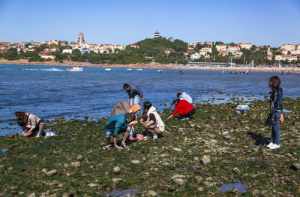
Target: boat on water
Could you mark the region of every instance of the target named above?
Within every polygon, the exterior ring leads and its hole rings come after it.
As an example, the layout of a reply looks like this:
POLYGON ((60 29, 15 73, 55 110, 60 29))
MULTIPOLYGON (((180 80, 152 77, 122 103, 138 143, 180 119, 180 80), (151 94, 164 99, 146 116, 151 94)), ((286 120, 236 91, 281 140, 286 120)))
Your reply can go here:
POLYGON ((111 71, 113 69, 109 68, 105 68, 105 71, 111 71))
POLYGON ((127 68, 127 71, 132 71, 134 69, 130 68, 127 68))
POLYGON ((141 68, 139 68, 135 70, 139 71, 143 71, 145 69, 141 68))
POLYGON ((83 68, 81 67, 76 66, 74 67, 73 67, 69 69, 68 70, 68 71, 73 72, 82 72, 83 70, 83 68))

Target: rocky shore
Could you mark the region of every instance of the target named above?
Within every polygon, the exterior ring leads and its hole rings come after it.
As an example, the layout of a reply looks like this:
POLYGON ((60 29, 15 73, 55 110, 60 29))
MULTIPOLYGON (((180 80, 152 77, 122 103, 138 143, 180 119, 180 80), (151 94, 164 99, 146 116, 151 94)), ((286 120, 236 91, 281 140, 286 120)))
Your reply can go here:
POLYGON ((264 72, 287 73, 300 73, 300 67, 273 67, 264 65, 256 66, 258 67, 242 66, 213 66, 208 63, 207 65, 187 64, 188 65, 174 64, 160 64, 156 63, 146 64, 94 64, 87 62, 83 62, 65 61, 61 63, 60 62, 52 61, 34 62, 30 62, 26 59, 22 60, 17 60, 11 61, 0 59, 0 64, 5 64, 28 65, 35 65, 58 66, 72 66, 89 67, 112 68, 127 68, 160 69, 164 69, 187 70, 200 70, 213 71, 234 72, 238 72, 236 73, 242 72, 246 73, 251 72, 264 72))
MULTIPOLYGON (((59 136, 46 138, 27 139, 19 137, 0 137, 0 149, 8 149, 5 154, 0 155, 0 196, 113 196, 117 194, 131 194, 127 196, 238 196, 243 195, 235 190, 223 193, 219 190, 222 185, 227 183, 240 182, 245 185, 247 190, 244 196, 300 196, 300 100, 287 99, 284 103, 285 108, 291 111, 286 117, 286 121, 282 128, 282 147, 278 150, 271 151, 264 147, 265 139, 270 136, 270 129, 264 125, 267 114, 267 102, 259 101, 250 105, 250 112, 239 114, 235 112, 236 104, 206 105, 199 105, 199 109, 196 113, 194 119, 187 121, 179 121, 173 120, 167 123, 167 130, 163 137, 156 142, 148 141, 137 142, 129 145, 130 150, 103 150, 102 147, 105 143, 103 133, 104 119, 97 122, 89 121, 74 121, 56 120, 47 126, 58 132, 59 136)), ((162 116, 166 118, 166 112, 162 116)))

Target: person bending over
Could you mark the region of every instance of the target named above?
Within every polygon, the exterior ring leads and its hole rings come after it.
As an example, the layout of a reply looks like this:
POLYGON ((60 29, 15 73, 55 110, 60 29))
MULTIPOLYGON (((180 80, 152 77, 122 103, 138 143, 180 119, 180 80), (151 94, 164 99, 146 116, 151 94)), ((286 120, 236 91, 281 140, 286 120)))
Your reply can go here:
POLYGON ((175 106, 174 109, 172 113, 167 119, 168 120, 174 118, 174 117, 179 119, 190 118, 191 118, 195 111, 195 109, 194 105, 188 102, 187 100, 183 99, 179 99, 175 102, 175 106))
POLYGON ((17 112, 15 113, 17 120, 18 124, 22 127, 23 131, 22 130, 22 135, 26 137, 39 137, 44 135, 43 131, 44 125, 44 124, 41 118, 32 113, 26 112, 17 112))
POLYGON ((127 83, 126 82, 123 86, 123 89, 127 92, 129 99, 129 103, 130 105, 139 104, 141 99, 143 98, 143 94, 141 90, 140 90, 134 86, 127 83))
POLYGON ((144 103, 144 109, 143 116, 140 121, 142 125, 145 129, 148 132, 152 133, 153 137, 153 140, 157 140, 158 138, 158 134, 161 134, 165 129, 165 125, 156 109, 152 104, 151 102, 147 101, 145 102, 144 103))
POLYGON ((105 133, 107 140, 108 144, 105 148, 109 148, 113 146, 118 149, 122 149, 127 147, 126 143, 127 137, 128 139, 129 132, 132 127, 137 124, 136 114, 138 111, 136 107, 137 111, 133 111, 132 109, 130 113, 114 115, 109 118, 105 127, 105 133), (121 134, 123 133, 122 142, 121 140, 121 145, 120 147, 117 143, 117 136, 121 134))

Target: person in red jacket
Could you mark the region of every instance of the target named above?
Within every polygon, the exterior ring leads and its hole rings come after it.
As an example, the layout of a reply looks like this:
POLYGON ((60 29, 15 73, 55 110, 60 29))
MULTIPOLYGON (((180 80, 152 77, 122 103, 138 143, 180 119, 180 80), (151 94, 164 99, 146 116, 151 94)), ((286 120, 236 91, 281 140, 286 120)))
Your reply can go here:
POLYGON ((177 100, 177 103, 176 101, 174 109, 172 113, 168 118, 168 120, 174 117, 180 119, 187 118, 191 118, 195 110, 194 105, 190 103, 187 100, 183 99, 179 99, 181 100, 177 100))

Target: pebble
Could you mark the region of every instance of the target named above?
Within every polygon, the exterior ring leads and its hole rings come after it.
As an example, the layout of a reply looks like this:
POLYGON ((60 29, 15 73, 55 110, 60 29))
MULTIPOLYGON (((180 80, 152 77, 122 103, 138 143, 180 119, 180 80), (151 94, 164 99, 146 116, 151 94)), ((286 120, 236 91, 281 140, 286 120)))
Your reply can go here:
POLYGON ((174 175, 171 179, 177 184, 180 185, 184 185, 186 182, 185 178, 187 177, 185 175, 181 175, 177 174, 178 175, 174 175))
POLYGON ((52 176, 56 174, 57 174, 57 170, 55 169, 48 171, 44 168, 42 171, 43 172, 48 176, 52 176))
POLYGON ((139 164, 142 163, 138 160, 131 160, 131 163, 134 164, 139 164))
POLYGON ((121 182, 122 180, 122 178, 112 178, 112 182, 115 183, 121 182))
POLYGON ((174 147, 173 150, 177 152, 182 152, 182 149, 174 147))
POLYGON ((200 192, 203 192, 204 190, 204 188, 203 187, 199 187, 196 189, 200 192))
POLYGON ((91 187, 97 187, 97 184, 93 183, 89 183, 88 186, 91 187))
POLYGON ((36 194, 34 193, 32 193, 27 196, 28 197, 36 197, 36 194))
POLYGON ((80 167, 81 165, 80 161, 74 161, 76 162, 71 162, 71 166, 76 167, 80 167))
POLYGON ((77 158, 77 160, 81 161, 82 159, 83 161, 83 156, 82 155, 78 155, 77 158))
POLYGON ((146 195, 147 196, 151 197, 155 197, 158 196, 157 192, 153 191, 154 190, 149 190, 146 195))
POLYGON ((115 166, 113 169, 113 172, 117 174, 120 173, 121 169, 119 166, 115 166))
POLYGON ((202 164, 206 165, 210 163, 211 161, 210 156, 208 155, 204 155, 201 159, 202 164))
POLYGON ((292 164, 291 168, 295 170, 300 170, 300 163, 296 163, 292 164))

